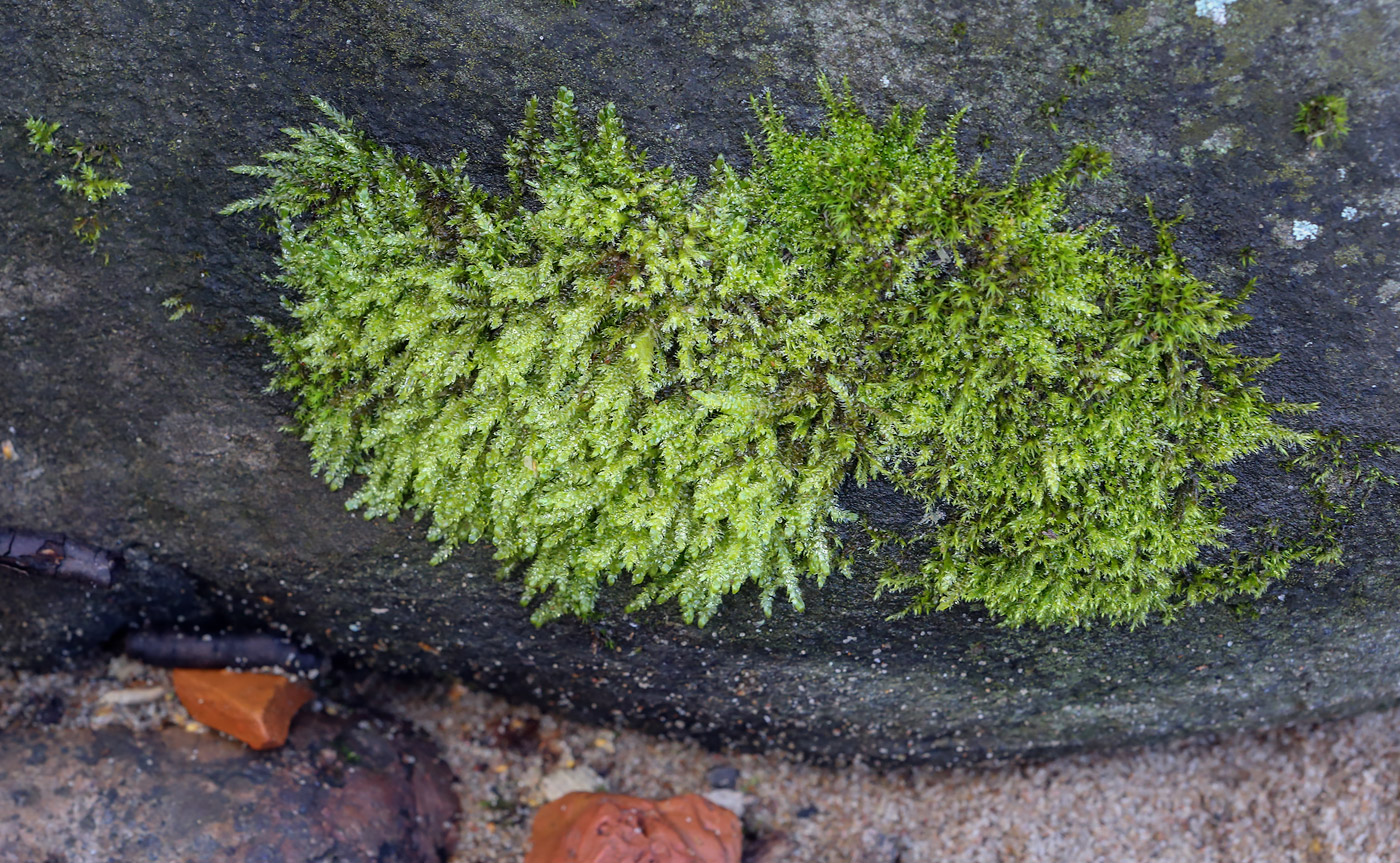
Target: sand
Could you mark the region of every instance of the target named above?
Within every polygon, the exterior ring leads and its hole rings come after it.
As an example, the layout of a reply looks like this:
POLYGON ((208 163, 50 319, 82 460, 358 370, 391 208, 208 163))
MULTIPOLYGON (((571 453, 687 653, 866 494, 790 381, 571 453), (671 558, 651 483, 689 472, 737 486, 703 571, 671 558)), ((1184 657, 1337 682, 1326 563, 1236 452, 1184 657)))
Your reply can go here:
MULTIPOLYGON (((458 776, 463 812, 460 843, 452 863, 491 863, 521 859, 535 806, 571 788, 596 787, 645 797, 710 791, 707 770, 727 765, 738 769, 750 859, 873 863, 1158 862, 1170 863, 1356 863, 1400 860, 1400 709, 1332 723, 1160 745, 1104 754, 1073 756, 1041 765, 945 770, 912 767, 886 773, 860 764, 838 768, 811 766, 785 756, 709 752, 693 744, 565 720, 457 685, 377 682, 371 694, 373 703, 412 722, 435 738, 458 776)), ((107 693, 169 686, 168 672, 122 659, 79 671, 42 675, 0 672, 0 731, 38 716, 57 693, 65 704, 59 725, 119 723, 138 729, 191 722, 169 695, 130 705, 107 693)), ((310 709, 338 711, 347 707, 325 697, 310 709)))

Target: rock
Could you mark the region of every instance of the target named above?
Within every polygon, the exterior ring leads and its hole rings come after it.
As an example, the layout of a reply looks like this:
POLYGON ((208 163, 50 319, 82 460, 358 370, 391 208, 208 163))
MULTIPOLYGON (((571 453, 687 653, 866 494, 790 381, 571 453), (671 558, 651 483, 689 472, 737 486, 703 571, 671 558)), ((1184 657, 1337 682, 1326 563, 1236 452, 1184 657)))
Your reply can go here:
POLYGON ((703 795, 706 799, 733 812, 736 816, 742 819, 748 802, 748 796, 742 792, 734 789, 713 789, 703 795))
POLYGON ((538 787, 540 796, 547 802, 553 802, 569 794, 577 792, 597 792, 607 787, 601 776, 592 768, 586 765, 580 765, 575 767, 558 769, 542 777, 538 787))
POLYGON ((176 694, 191 716, 197 721, 237 738, 257 750, 277 748, 285 742, 292 719, 303 706, 314 698, 314 693, 304 685, 277 674, 205 669, 174 669, 172 679, 176 694))
POLYGON ((234 741, 172 728, 138 735, 117 726, 99 730, 22 728, 7 730, 0 745, 0 774, 5 792, 0 797, 0 863, 32 863, 49 860, 71 863, 106 863, 113 860, 217 860, 229 863, 309 863, 333 859, 345 863, 440 863, 452 850, 457 803, 450 772, 431 743, 400 726, 359 717, 337 719, 315 714, 298 723, 286 745, 275 752, 257 753, 234 741))
MULTIPOLYGON (((1023 150, 1031 173, 1053 165, 1080 139, 1111 149, 1116 173, 1072 193, 1076 215, 1110 217, 1129 242, 1152 243, 1141 201, 1150 193, 1168 219, 1183 207, 1177 245, 1191 269, 1232 292, 1257 275, 1258 288, 1242 308, 1255 322, 1229 336, 1249 354, 1282 356, 1261 380, 1267 396, 1322 404, 1293 423, 1341 430, 1361 440, 1400 439, 1396 229, 1400 216, 1400 114, 1392 108, 1400 67, 1400 19, 1381 1, 1230 4, 1225 25, 1184 4, 1065 4, 1044 0, 885 0, 736 0, 675 9, 668 4, 454 2, 322 3, 314 28, 276 4, 29 1, 0 11, 0 101, 16 113, 0 127, 0 433, 15 455, 0 461, 0 525, 74 536, 124 556, 110 589, 0 572, 0 662, 42 668, 97 649, 133 625, 189 630, 218 616, 254 618, 258 629, 312 636, 329 653, 385 671, 446 674, 576 716, 696 737, 712 745, 789 749, 831 761, 984 763, 1336 717, 1400 700, 1400 582, 1396 574, 1397 490, 1382 487, 1345 537, 1344 567, 1299 575, 1257 601, 1201 607, 1168 626, 1007 631, 973 606, 892 621, 904 598, 871 595, 884 559, 859 559, 853 577, 807 587, 803 614, 777 603, 769 620, 743 591, 701 632, 666 610, 628 618, 622 595, 606 593, 597 620, 532 627, 515 581, 498 582, 490 546, 463 548, 437 567, 421 522, 359 519, 309 469, 308 446, 285 432, 290 401, 266 390, 268 352, 248 317, 281 318, 277 287, 263 280, 276 249, 256 217, 211 215, 256 186, 225 169, 287 145, 278 129, 318 121, 305 97, 324 94, 384 143, 443 163, 465 149, 477 182, 505 186, 501 154, 529 96, 569 84, 586 112, 613 99, 632 139, 660 163, 703 177, 717 153, 742 162, 755 125, 745 99, 765 87, 799 125, 814 119, 814 69, 847 76, 863 105, 930 104, 930 124, 967 105, 960 151, 1000 178, 1023 150), (53 185, 67 164, 28 147, 20 112, 64 123, 62 134, 116 148, 132 192, 102 204, 100 254, 88 255, 71 233, 80 205, 53 185), (1290 128, 1297 104, 1319 92, 1347 93, 1353 130, 1339 146, 1313 152, 1290 128), (179 298, 194 308, 175 323, 161 301, 179 298), (1076 84, 1065 73, 1077 63, 1096 73, 1076 84), (1065 94, 1052 122, 1039 109, 1065 94)), ((1237 537, 1272 520, 1306 520, 1299 482, 1265 453, 1240 465, 1228 503, 1237 537)), ((850 490, 846 504, 896 534, 923 516, 888 487, 850 490)))
POLYGON ((727 764, 710 768, 706 774, 706 779, 712 789, 732 789, 736 787, 740 772, 737 768, 727 764))
POLYGON ((737 815, 696 795, 689 794, 657 801, 623 795, 574 792, 537 810, 524 863, 614 863, 625 859, 631 863, 739 863, 742 843, 742 829, 737 815))

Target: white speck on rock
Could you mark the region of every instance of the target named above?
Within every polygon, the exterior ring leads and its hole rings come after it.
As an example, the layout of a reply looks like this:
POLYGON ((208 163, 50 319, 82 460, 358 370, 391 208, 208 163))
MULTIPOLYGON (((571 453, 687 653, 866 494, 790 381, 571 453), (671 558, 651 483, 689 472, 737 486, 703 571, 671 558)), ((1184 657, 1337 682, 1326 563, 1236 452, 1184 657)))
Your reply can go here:
POLYGON ((1320 232, 1320 226, 1304 220, 1294 220, 1292 226, 1292 237, 1295 242, 1300 242, 1312 240, 1317 238, 1320 232))
POLYGON ((1228 8, 1234 0, 1196 0, 1195 8, 1197 16, 1208 18, 1218 25, 1224 25, 1228 23, 1228 8))
POLYGON ((1341 211, 1341 217, 1343 220, 1350 221, 1355 220, 1358 216, 1358 211, 1356 207, 1348 206, 1341 211))

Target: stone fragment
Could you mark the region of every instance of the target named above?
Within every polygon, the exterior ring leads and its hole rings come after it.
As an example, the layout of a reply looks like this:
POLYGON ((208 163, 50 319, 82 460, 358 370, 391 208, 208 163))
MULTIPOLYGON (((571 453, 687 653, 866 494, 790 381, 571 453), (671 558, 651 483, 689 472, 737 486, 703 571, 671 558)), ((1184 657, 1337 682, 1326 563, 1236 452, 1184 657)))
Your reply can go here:
POLYGON ((748 796, 739 790, 730 788, 731 789, 712 789, 703 795, 706 799, 733 812, 737 816, 742 819, 748 802, 748 796))
POLYGON ((166 693, 165 688, 157 686, 149 687, 135 687, 111 690, 103 693, 98 697, 97 702, 101 704, 117 706, 133 706, 145 704, 160 700, 166 693))
POLYGON ((712 789, 735 789, 741 772, 731 765, 724 764, 710 768, 705 775, 712 789))
POLYGON ((541 808, 535 817, 525 863, 612 863, 625 860, 629 863, 739 863, 743 828, 735 814, 693 793, 657 801, 617 794, 574 792, 541 808))
POLYGON ((176 669, 171 673, 176 695, 195 720, 239 739, 254 749, 263 750, 279 747, 285 742, 292 718, 315 695, 304 685, 276 674, 202 669, 176 669))
POLYGON ((544 776, 540 781, 538 789, 545 802, 552 802, 574 792, 591 792, 603 790, 607 785, 599 774, 587 765, 580 765, 575 767, 556 770, 544 776))

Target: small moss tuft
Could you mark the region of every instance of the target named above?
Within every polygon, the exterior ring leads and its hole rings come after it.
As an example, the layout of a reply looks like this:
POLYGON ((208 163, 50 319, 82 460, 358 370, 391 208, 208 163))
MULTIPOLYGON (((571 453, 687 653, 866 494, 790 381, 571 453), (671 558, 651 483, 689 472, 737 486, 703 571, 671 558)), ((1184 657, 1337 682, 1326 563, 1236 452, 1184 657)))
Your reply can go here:
POLYGON ((34 150, 48 154, 52 154, 56 146, 57 142, 54 136, 61 126, 59 122, 47 122, 40 118, 29 117, 24 122, 29 142, 34 150))
POLYGON ((296 419, 318 470, 334 488, 359 477, 349 505, 370 515, 427 517, 444 558, 460 543, 490 540, 507 569, 519 566, 536 621, 593 612, 600 587, 624 579, 634 587, 631 609, 676 600, 686 620, 704 624, 727 595, 752 586, 765 613, 779 593, 801 609, 803 580, 819 584, 845 564, 833 525, 856 517, 837 506, 838 485, 881 478, 945 516, 920 535, 921 565, 885 573, 880 589, 907 591, 914 613, 979 601, 1010 624, 1137 623, 1182 604, 1250 591, 1287 570, 1286 559, 1193 567, 1201 549, 1223 544, 1221 492, 1233 483, 1227 464, 1264 446, 1285 448, 1309 439, 1272 421, 1311 406, 1269 402, 1254 381, 1274 360, 1241 356, 1220 337, 1248 321, 1238 305, 1192 275, 1173 248, 1169 224, 1155 219, 1159 246, 1149 254, 1121 246, 1106 223, 1072 224, 1063 213, 1069 189, 1108 170, 1107 153, 1081 144, 1047 175, 989 184, 954 152, 960 113, 929 136, 923 111, 896 109, 879 125, 822 80, 826 116, 815 132, 793 131, 770 99, 753 102, 760 129, 747 173, 717 158, 706 186, 651 165, 628 141, 611 104, 588 131, 564 89, 546 119, 533 99, 506 155, 511 193, 494 197, 467 179, 465 155, 440 168, 391 152, 321 101, 329 125, 287 130, 293 147, 237 169, 269 184, 225 212, 265 208, 276 214, 288 326, 261 323, 279 358, 273 386, 296 396, 296 419))
MULTIPOLYGON (((65 149, 73 157, 72 172, 61 175, 55 182, 64 192, 83 199, 90 204, 98 204, 114 196, 124 196, 131 188, 129 183, 103 174, 98 166, 105 162, 119 170, 123 165, 111 146, 88 144, 79 141, 65 149)), ((59 122, 47 122, 40 118, 28 117, 24 123, 29 142, 36 152, 52 155, 58 145, 56 134, 61 127, 59 122)), ((105 226, 97 212, 89 210, 74 217, 72 228, 74 235, 94 253, 105 226)))
POLYGON ((1300 104, 1295 119, 1293 130, 1304 137, 1312 149, 1323 149, 1330 143, 1339 143, 1349 132, 1346 97, 1331 95, 1318 95, 1300 104))

